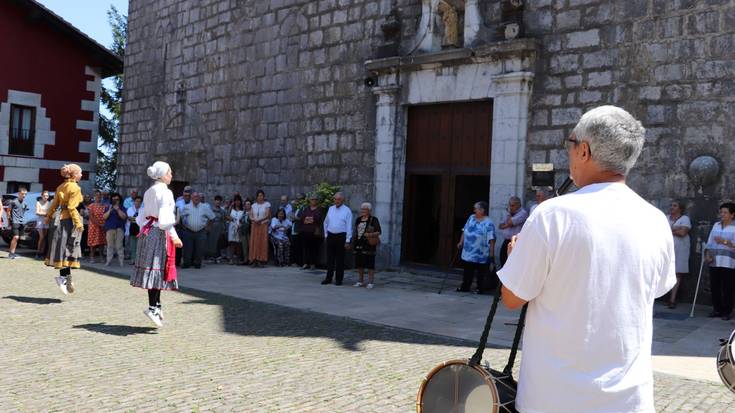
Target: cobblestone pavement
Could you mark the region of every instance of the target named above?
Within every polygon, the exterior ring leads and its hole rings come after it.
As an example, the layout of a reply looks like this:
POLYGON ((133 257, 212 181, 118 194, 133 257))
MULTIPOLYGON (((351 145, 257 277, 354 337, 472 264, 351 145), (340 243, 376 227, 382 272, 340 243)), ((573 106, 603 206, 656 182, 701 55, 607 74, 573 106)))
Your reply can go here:
MULTIPOLYGON (((142 313, 147 304, 145 291, 130 287, 125 279, 82 270, 75 273, 76 294, 64 297, 52 282, 55 272, 30 259, 6 260, 4 252, 0 256, 0 338, 0 412, 100 412, 196 412, 215 411, 252 412, 414 412, 416 392, 423 376, 442 360, 467 357, 473 352, 472 343, 368 324, 337 317, 190 290, 162 293, 166 326, 155 330, 142 313)), ((656 403, 658 411, 735 412, 735 398, 721 385, 656 374, 656 403)), ((502 366, 508 350, 490 349, 485 353, 493 366, 502 366)))

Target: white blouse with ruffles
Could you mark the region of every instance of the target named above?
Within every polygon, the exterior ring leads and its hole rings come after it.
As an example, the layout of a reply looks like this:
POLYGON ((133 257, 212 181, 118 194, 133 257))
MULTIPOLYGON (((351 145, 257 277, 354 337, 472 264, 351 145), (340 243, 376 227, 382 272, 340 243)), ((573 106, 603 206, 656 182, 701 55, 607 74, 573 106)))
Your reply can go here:
POLYGON ((175 229, 176 218, 175 217, 175 201, 172 192, 168 188, 166 184, 162 182, 155 182, 145 193, 143 199, 143 206, 137 217, 136 221, 141 228, 147 223, 146 217, 157 217, 158 221, 153 223, 153 226, 161 229, 167 231, 174 240, 179 238, 175 229))

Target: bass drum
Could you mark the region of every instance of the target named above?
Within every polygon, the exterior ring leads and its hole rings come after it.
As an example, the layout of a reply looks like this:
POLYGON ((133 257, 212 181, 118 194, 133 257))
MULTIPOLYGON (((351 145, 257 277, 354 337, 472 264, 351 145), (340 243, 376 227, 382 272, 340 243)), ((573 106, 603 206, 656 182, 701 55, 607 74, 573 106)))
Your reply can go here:
POLYGON ((447 361, 434 368, 422 382, 417 397, 417 413, 515 413, 514 403, 516 395, 517 384, 512 378, 504 374, 479 365, 470 365, 467 359, 447 361))
POLYGON ((733 331, 727 341, 723 340, 717 357, 717 367, 721 380, 730 391, 735 392, 735 358, 733 357, 735 342, 735 331, 733 331))

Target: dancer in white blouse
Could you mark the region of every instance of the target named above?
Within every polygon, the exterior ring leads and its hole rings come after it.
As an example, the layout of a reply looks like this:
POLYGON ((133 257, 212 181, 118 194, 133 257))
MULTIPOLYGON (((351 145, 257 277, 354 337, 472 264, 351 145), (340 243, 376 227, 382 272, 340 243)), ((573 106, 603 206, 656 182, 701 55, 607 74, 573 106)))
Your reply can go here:
POLYGON ((175 248, 182 248, 182 243, 174 227, 175 223, 175 202, 172 192, 168 188, 172 178, 172 172, 170 167, 166 162, 158 161, 147 169, 148 176, 156 182, 144 193, 143 206, 139 213, 136 221, 140 228, 138 249, 135 264, 135 271, 130 280, 130 285, 148 290, 149 306, 144 313, 159 327, 163 325, 163 320, 160 297, 161 290, 177 290, 178 286, 175 262, 175 248))

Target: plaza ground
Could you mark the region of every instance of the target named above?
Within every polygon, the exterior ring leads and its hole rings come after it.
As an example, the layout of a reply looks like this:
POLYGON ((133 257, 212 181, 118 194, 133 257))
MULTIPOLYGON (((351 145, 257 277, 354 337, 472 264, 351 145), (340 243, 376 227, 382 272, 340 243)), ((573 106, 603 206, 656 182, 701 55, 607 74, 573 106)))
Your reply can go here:
MULTIPOLYGON (((74 275, 79 292, 64 297, 53 283, 54 271, 29 258, 7 260, 5 252, 0 253, 0 311, 2 315, 0 357, 0 411, 98 411, 143 412, 147 411, 320 412, 410 412, 415 410, 415 394, 426 372, 444 360, 470 357, 492 297, 454 293, 452 284, 437 295, 441 279, 407 272, 381 273, 374 291, 350 287, 355 275, 349 272, 344 287, 319 285, 324 273, 271 267, 260 269, 221 265, 181 271, 182 292, 162 293, 166 326, 156 330, 142 313, 147 304, 145 292, 127 285, 131 268, 88 266, 74 275)), ((719 337, 728 336, 735 323, 697 317, 689 319, 682 308, 671 312, 658 307, 654 325, 656 411, 726 412, 735 410, 735 397, 718 381, 714 361, 719 337)), ((486 358, 495 368, 504 365, 516 313, 503 311, 497 316, 486 358)))

